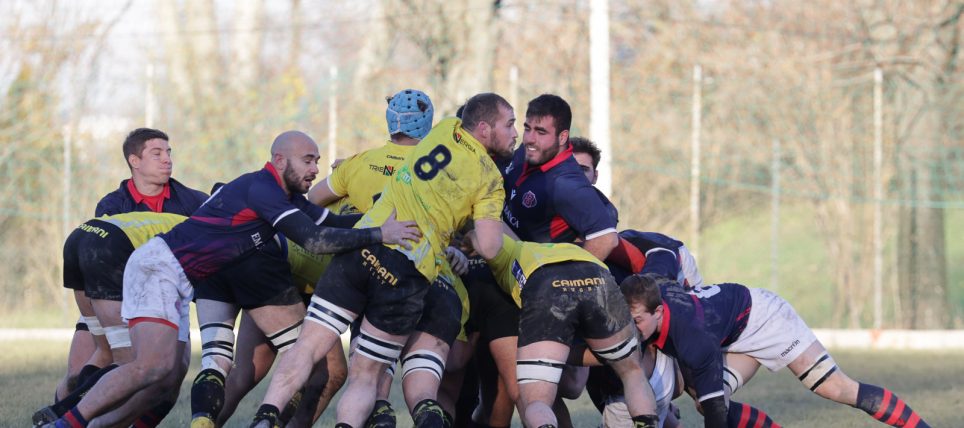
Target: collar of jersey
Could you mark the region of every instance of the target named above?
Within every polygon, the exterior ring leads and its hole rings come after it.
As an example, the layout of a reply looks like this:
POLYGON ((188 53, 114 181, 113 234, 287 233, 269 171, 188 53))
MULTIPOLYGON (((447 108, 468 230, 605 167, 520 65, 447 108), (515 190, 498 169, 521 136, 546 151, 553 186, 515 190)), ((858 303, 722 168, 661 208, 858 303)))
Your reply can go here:
POLYGON ((660 329, 660 334, 654 346, 662 350, 668 337, 670 320, 671 316, 669 307, 663 300, 662 302, 663 312, 660 329))
MULTIPOLYGON (((572 156, 572 146, 570 145, 566 149, 559 153, 552 159, 543 164, 538 167, 539 170, 544 173, 566 160, 568 158, 572 156)), ((522 179, 535 170, 530 167, 530 164, 523 159, 523 171, 520 177, 519 183, 521 183, 522 179)))
POLYGON ((271 174, 282 189, 286 189, 283 181, 275 167, 270 162, 266 162, 264 169, 271 173, 271 174))
POLYGON ((151 198, 156 198, 159 196, 165 199, 170 199, 170 183, 165 183, 163 187, 162 191, 159 195, 153 196, 146 196, 140 193, 137 189, 132 179, 127 180, 127 188, 132 197, 136 203, 140 203, 146 199, 151 198))

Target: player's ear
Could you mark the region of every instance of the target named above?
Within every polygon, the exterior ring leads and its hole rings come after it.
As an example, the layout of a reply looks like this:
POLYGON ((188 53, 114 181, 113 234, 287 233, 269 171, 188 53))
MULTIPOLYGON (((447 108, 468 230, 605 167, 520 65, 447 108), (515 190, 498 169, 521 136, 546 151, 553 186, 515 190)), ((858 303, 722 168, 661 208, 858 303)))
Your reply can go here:
POLYGON ((559 133, 558 140, 559 138, 559 144, 564 147, 566 146, 569 140, 569 130, 564 130, 559 133))

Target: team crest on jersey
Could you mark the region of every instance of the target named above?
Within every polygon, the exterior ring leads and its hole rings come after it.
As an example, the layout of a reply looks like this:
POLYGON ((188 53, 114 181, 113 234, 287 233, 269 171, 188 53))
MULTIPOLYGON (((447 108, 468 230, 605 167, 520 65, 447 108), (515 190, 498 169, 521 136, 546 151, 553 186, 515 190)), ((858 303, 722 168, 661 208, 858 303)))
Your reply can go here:
POLYGON ((537 204, 537 200, 535 194, 531 191, 527 191, 523 196, 522 205, 527 208, 533 208, 537 204))
POLYGON ((511 269, 513 275, 517 281, 519 285, 520 289, 523 288, 526 282, 526 278, 523 271, 521 266, 516 259, 514 260, 511 269))

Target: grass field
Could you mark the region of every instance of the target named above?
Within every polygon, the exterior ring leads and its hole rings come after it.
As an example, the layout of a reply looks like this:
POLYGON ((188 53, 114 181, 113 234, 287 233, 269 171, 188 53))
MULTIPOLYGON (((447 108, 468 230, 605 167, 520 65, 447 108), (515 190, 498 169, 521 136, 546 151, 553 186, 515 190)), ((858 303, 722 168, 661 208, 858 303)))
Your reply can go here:
MULTIPOLYGON (((838 351, 833 354, 840 367, 853 377, 890 388, 904 399, 934 427, 961 426, 958 411, 964 404, 964 353, 887 352, 871 351, 860 352, 838 351)), ((0 356, 0 427, 28 426, 30 416, 37 407, 47 404, 64 367, 66 343, 54 341, 2 341, 3 351, 0 356)), ((779 423, 786 427, 866 427, 885 426, 871 419, 861 411, 826 401, 810 393, 788 372, 769 373, 763 370, 735 397, 739 401, 749 403, 766 411, 779 423)), ((181 427, 189 425, 189 397, 190 381, 196 373, 199 357, 195 354, 192 369, 184 383, 178 405, 161 426, 168 427, 181 427)), ((596 427, 600 418, 584 393, 581 398, 569 403, 576 427, 596 427)), ((263 383, 239 406, 239 411, 227 426, 246 427, 264 393, 263 383)), ((688 398, 678 398, 675 403, 682 408, 684 427, 699 427, 703 424, 688 398)), ((315 426, 332 427, 334 410, 330 409, 315 426)), ((391 399, 397 410, 405 407, 397 384, 391 399)), ((411 427, 411 419, 400 414, 399 427, 411 427)), ((513 426, 522 426, 516 421, 513 426)))

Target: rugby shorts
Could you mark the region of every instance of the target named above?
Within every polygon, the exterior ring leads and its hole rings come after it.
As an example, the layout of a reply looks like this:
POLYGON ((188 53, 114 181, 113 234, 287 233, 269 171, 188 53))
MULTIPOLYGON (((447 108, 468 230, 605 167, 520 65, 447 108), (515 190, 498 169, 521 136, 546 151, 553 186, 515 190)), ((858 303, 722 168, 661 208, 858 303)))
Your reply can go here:
POLYGON ((462 276, 462 280, 468 292, 471 310, 466 328, 469 332, 479 332, 480 343, 487 343, 500 338, 519 336, 519 321, 520 309, 512 298, 499 287, 490 268, 481 257, 470 258, 470 268, 468 273, 462 276))
POLYGON ((771 371, 776 371, 785 367, 800 355, 817 340, 813 332, 787 301, 771 291, 757 288, 749 288, 751 299, 751 309, 747 325, 736 341, 725 348, 724 352, 747 354, 754 358, 771 371))
POLYGON ((75 229, 68 238, 64 250, 64 287, 84 292, 88 298, 102 300, 121 301, 123 293, 123 278, 125 266, 134 249, 127 235, 119 228, 112 224, 97 220, 91 220, 86 223, 100 228, 108 233, 104 236, 75 229))
POLYGON ((594 263, 589 262, 571 261, 542 266, 528 277, 521 293, 522 306, 519 325, 519 347, 542 341, 554 341, 568 346, 576 336, 586 339, 602 339, 611 337, 630 323, 629 309, 621 292, 608 270, 594 263))
POLYGON ((413 331, 422 315, 429 282, 416 268, 413 262, 403 254, 380 244, 336 254, 315 287, 314 295, 327 302, 345 310, 358 314, 363 314, 374 327, 393 335, 408 335, 413 331))
POLYGON ((421 317, 416 326, 415 330, 429 334, 443 341, 450 346, 460 333, 462 329, 462 318, 463 308, 461 299, 455 289, 455 285, 447 283, 440 275, 428 289, 425 295, 425 303, 421 317))
POLYGON ((253 309, 265 306, 285 306, 295 304, 302 301, 300 293, 294 286, 289 263, 282 255, 256 249, 242 255, 225 266, 215 274, 199 282, 195 290, 195 299, 207 299, 236 305, 244 309, 253 309))
POLYGON ((121 313, 122 318, 127 321, 137 318, 154 318, 163 320, 178 328, 178 340, 184 342, 189 340, 189 324, 190 304, 194 291, 181 266, 163 239, 155 236, 132 253, 125 268, 123 282, 123 299, 121 313))

